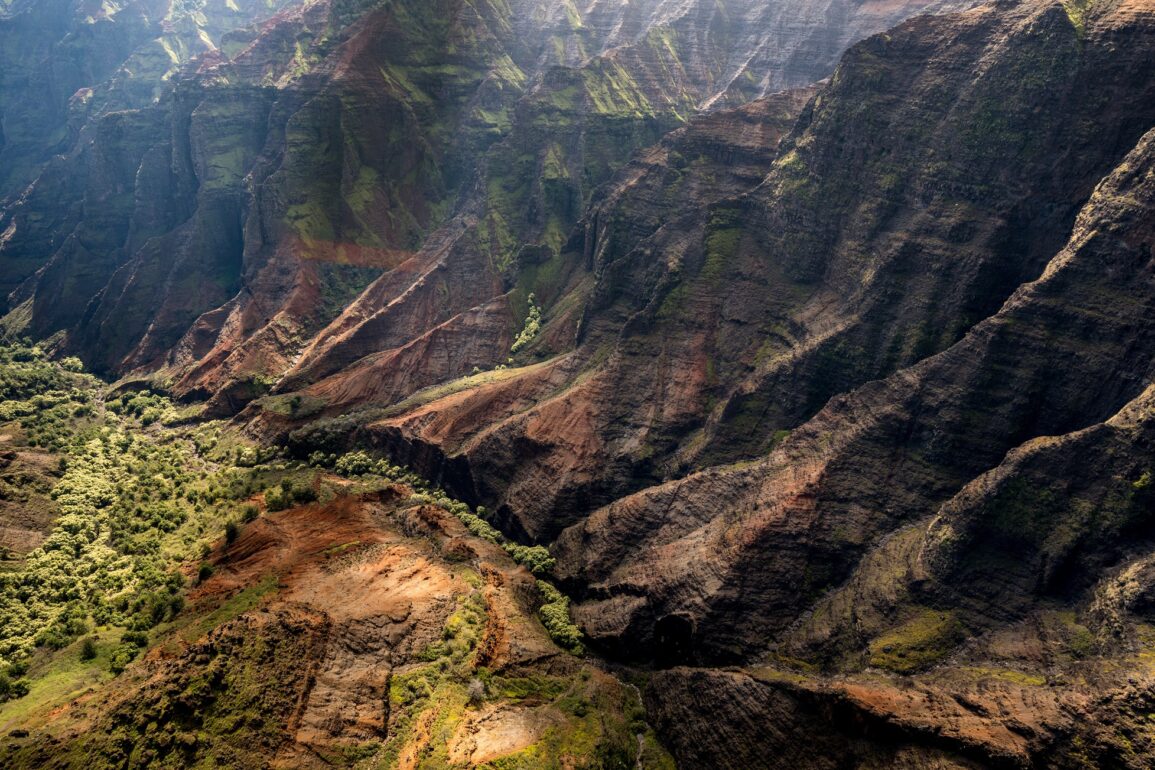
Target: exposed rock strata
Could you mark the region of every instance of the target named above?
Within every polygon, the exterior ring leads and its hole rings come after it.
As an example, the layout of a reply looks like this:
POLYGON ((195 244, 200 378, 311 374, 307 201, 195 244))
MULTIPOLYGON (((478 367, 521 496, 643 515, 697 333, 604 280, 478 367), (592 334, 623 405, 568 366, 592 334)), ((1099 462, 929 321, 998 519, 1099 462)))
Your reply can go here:
MULTIPOLYGON (((93 29, 136 29, 119 22, 139 12, 139 35, 105 51, 109 65, 85 78, 68 119, 77 128, 50 151, 24 147, 13 134, 4 144, 36 179, 0 216, 0 259, 13 267, 5 294, 42 270, 9 299, 7 329, 46 337, 65 332, 62 344, 107 373, 154 374, 159 367, 179 396, 214 397, 214 410, 230 414, 266 391, 308 351, 327 353, 331 334, 313 338, 374 276, 413 257, 428 265, 429 234, 448 221, 468 231, 441 286, 450 296, 421 297, 420 285, 378 294, 374 313, 392 305, 388 326, 409 344, 459 314, 496 301, 516 285, 513 306, 519 316, 540 272, 562 279, 576 266, 547 256, 562 246, 594 190, 638 148, 654 142, 697 110, 822 78, 846 43, 928 6, 901 3, 867 8, 769 8, 759 3, 594 3, 586 7, 537 2, 464 4, 447 2, 338 6, 319 1, 290 4, 256 27, 243 26, 274 6, 225 13, 206 6, 201 28, 156 9, 111 8, 93 29), (175 51, 171 68, 155 58, 156 47, 175 51), (157 308, 155 323, 139 310, 157 308), (414 309, 402 302, 414 287, 414 309)), ((377 349, 353 348, 320 362, 309 358, 289 382, 305 384, 377 349)), ((464 374, 459 366, 441 366, 429 378, 444 381, 464 374)), ((12 9, 12 35, 32 18, 12 9)), ((50 34, 37 56, 56 56, 50 34)), ((63 106, 44 121, 63 126, 63 106)), ((487 353, 485 366, 503 360, 487 353)))
MULTIPOLYGON (((759 456, 816 413, 830 397, 900 370, 947 348, 999 307, 1023 281, 1034 279, 1063 244, 1096 183, 1118 163, 1152 122, 1150 28, 1145 18, 1118 8, 1077 29, 1061 6, 1025 4, 919 19, 852 49, 832 83, 811 103, 763 183, 743 195, 716 198, 706 211, 661 218, 643 197, 650 188, 679 190, 665 164, 640 176, 636 167, 625 169, 603 207, 596 205, 568 249, 589 261, 594 281, 547 305, 546 319, 558 325, 531 353, 558 356, 548 379, 535 369, 477 390, 477 398, 457 396, 393 416, 381 426, 388 447, 434 445, 455 469, 446 481, 500 511, 506 527, 551 540, 558 528, 632 489, 701 468, 759 456), (574 299, 581 307, 576 351, 563 342, 574 325, 574 299)), ((724 165, 699 156, 703 176, 724 165)))

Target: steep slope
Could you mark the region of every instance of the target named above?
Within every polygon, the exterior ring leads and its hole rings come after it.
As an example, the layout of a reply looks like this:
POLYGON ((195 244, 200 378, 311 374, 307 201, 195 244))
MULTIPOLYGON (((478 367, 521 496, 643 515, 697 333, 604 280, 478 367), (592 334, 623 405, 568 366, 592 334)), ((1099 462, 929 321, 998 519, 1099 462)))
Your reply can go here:
MULTIPOLYGON (((43 265, 37 277, 9 299, 8 331, 53 337, 102 371, 161 375, 182 396, 212 396, 216 411, 234 412, 278 380, 310 345, 310 339, 382 270, 400 265, 419 282, 403 285, 405 272, 388 278, 360 303, 368 314, 386 311, 393 335, 415 344, 453 318, 453 328, 474 328, 462 313, 488 307, 481 329, 516 331, 534 275, 561 247, 595 189, 638 148, 652 143, 700 108, 823 77, 844 43, 929 6, 775 8, 789 24, 760 3, 594 3, 582 8, 541 2, 444 3, 389 2, 347 6, 314 1, 291 7, 259 27, 227 33, 187 71, 150 90, 151 104, 122 99, 127 110, 74 117, 80 136, 1 216, 0 259, 22 266, 12 286, 43 265), (442 263, 451 266, 445 276, 429 272, 442 263), (158 308, 156 319, 142 316, 143 307, 158 308)), ((426 359, 427 374, 404 391, 500 363, 504 350, 486 347, 441 364, 426 359)), ((336 352, 330 361, 301 372, 306 381, 373 351, 336 352)), ((104 88, 119 92, 116 76, 104 88)))
MULTIPOLYGON (((1027 0, 914 19, 850 48, 828 84, 774 93, 860 22, 912 9, 858 9, 810 42, 773 43, 765 4, 663 3, 446 3, 306 4, 232 38, 154 106, 106 114, 95 125, 104 133, 58 163, 58 181, 78 158, 94 170, 68 242, 21 292, 6 328, 52 336, 56 351, 84 351, 104 369, 160 382, 241 428, 321 465, 360 443, 491 512, 489 521, 524 544, 574 599, 573 616, 596 653, 654 668, 643 697, 659 734, 684 767, 1146 767, 1152 764, 1152 430, 1155 417, 1155 6, 1148 0, 1080 4, 1027 0), (115 176, 123 212, 94 205, 115 176)), ((596 738, 609 760, 633 760, 630 689, 559 654, 532 622, 529 576, 405 489, 263 519, 218 555, 191 618, 209 618, 214 592, 277 580, 267 608, 217 630, 184 655, 162 648, 136 669, 126 698, 104 691, 5 752, 30 766, 67 744, 61 767, 92 751, 109 761, 356 762, 362 749, 398 763, 490 761, 484 746, 517 735, 518 762, 589 752, 584 712, 553 690, 528 713, 465 704, 467 680, 484 677, 489 646, 441 649, 435 639, 472 592, 455 559, 477 560, 501 575, 530 648, 517 677, 559 676, 608 713, 596 738), (335 597, 413 589, 378 545, 432 582, 415 625, 381 642, 389 604, 370 623, 335 597), (378 654, 388 646, 395 671, 413 672, 431 646, 458 673, 397 697, 416 710, 382 714, 378 654), (249 677, 266 645, 316 663, 316 677, 271 667, 279 687, 249 677), (182 733, 115 745, 115 724, 134 736, 159 717, 182 733), (330 569, 324 557, 366 541, 371 555, 330 569), (227 696, 197 701, 206 665, 227 696), (263 737, 257 747, 227 737, 239 723, 263 737), (248 713, 263 698, 268 724, 248 713)), ((54 177, 46 171, 12 212, 49 202, 54 177)), ((51 513, 3 536, 30 544, 51 513)), ((18 255, 28 231, 19 224, 0 247, 18 255)), ((501 539, 476 516, 469 529, 501 539)))
MULTIPOLYGON (((1155 676, 1151 666, 1151 441, 1153 394, 1150 387, 1107 421, 1064 436, 1037 439, 1010 453, 996 468, 967 485, 931 518, 901 530, 866 557, 846 584, 819 603, 814 612, 786 635, 772 665, 739 673, 674 668, 655 677, 646 699, 662 734, 688 766, 777 767, 765 758, 796 750, 798 733, 808 734, 807 753, 792 760, 801 767, 825 767, 837 761, 868 767, 1148 767, 1155 751, 1149 720, 1155 676), (721 737, 693 715, 721 709, 732 715, 721 737), (803 673, 802 660, 841 671, 834 680, 803 673), (771 733, 747 729, 766 722, 775 725, 771 733)), ((1142 173, 1152 181, 1151 157, 1142 173)))
POLYGON ((567 616, 568 598, 535 577, 548 563, 548 553, 507 542, 466 506, 387 462, 356 452, 305 463, 244 442, 220 423, 188 422, 188 413, 156 393, 109 386, 79 369, 77 360, 49 361, 38 347, 0 345, 0 441, 4 442, 0 515, 0 765, 6 767, 474 767, 671 766, 643 718, 639 691, 581 654, 580 634, 567 616))
MULTIPOLYGON (((579 232, 589 228, 605 212, 622 220, 620 238, 631 244, 654 232, 679 200, 710 200, 757 184, 775 156, 778 141, 787 133, 811 91, 799 90, 760 100, 744 108, 695 119, 629 164, 601 195, 579 232), (621 216, 622 209, 630 210, 630 217, 621 216)), ((314 342, 277 389, 284 392, 315 378, 321 380, 303 391, 307 395, 322 400, 331 413, 366 405, 389 406, 418 389, 408 383, 394 391, 379 392, 391 379, 412 376, 411 367, 397 367, 380 352, 358 361, 360 351, 412 346, 411 337, 418 330, 399 321, 411 299, 407 294, 391 299, 404 286, 423 284, 397 270, 383 277, 314 342), (352 386, 364 377, 375 391, 352 386)), ((539 300, 548 305, 565 304, 567 313, 547 330, 556 347, 567 348, 578 331, 580 303, 593 288, 586 264, 595 257, 571 251, 583 245, 579 237, 570 241, 559 255, 542 248, 523 248, 519 254, 520 270, 539 300)), ((451 285, 463 281, 452 276, 465 263, 460 234, 446 244, 436 239, 427 251, 437 266, 421 279, 426 283, 444 274, 451 285)), ((496 337, 468 330, 462 337, 495 345, 491 357, 478 362, 504 361, 514 341, 509 329, 496 337)), ((596 287, 603 291, 607 280, 596 287)))
MULTIPOLYGON (((1151 136, 1147 136, 1098 189, 1081 214, 1069 244, 1050 263, 1041 278, 1020 288, 1001 310, 945 352, 888 378, 834 399, 765 460, 749 466, 716 469, 646 491, 608 507, 561 538, 562 570, 594 579, 597 592, 621 593, 620 598, 604 599, 607 634, 629 622, 681 612, 702 628, 703 654, 742 650, 765 633, 783 630, 815 594, 845 579, 850 556, 902 522, 927 514, 973 477, 997 464, 1008 450, 1033 437, 1066 433, 1108 419, 1151 382, 1150 310, 1151 136), (638 596, 637 589, 651 580, 670 601, 638 596), (733 616, 743 628, 724 632, 721 616, 733 616), (653 551, 637 550, 638 542, 651 538, 653 551), (658 552, 680 553, 679 558, 658 559, 658 552), (757 595, 761 609, 744 604, 757 595), (790 576, 806 575, 801 586, 790 576)), ((630 636, 644 632, 644 621, 630 636)))
MULTIPOLYGON (((840 755, 919 766, 1120 764, 1139 768, 1150 759, 1146 743, 1127 744, 1147 688, 1144 662, 1147 488, 1146 389, 1150 383, 1152 147, 1150 9, 1141 4, 1102 6, 1076 18, 1060 5, 1022 4, 915 22, 853 50, 831 86, 817 98, 765 183, 742 203, 740 226, 707 222, 689 242, 703 253, 719 231, 738 230, 724 256, 739 259, 713 304, 674 334, 641 281, 607 280, 633 303, 605 324, 611 348, 488 375, 401 405, 375 426, 385 447, 482 500, 502 502, 507 528, 544 538, 615 478, 636 484, 645 465, 613 460, 643 450, 630 421, 652 425, 673 392, 684 397, 693 358, 668 353, 682 338, 763 302, 738 290, 733 276, 758 276, 763 285, 808 287, 777 302, 794 310, 788 347, 738 380, 790 418, 753 419, 761 441, 782 440, 766 460, 707 470, 615 502, 562 534, 554 549, 558 573, 586 595, 574 615, 592 638, 623 655, 656 648, 660 662, 750 660, 776 650, 783 660, 856 671, 867 665, 907 675, 957 655, 916 697, 866 679, 850 701, 888 736, 920 734, 909 750, 873 743, 840 755), (895 118, 881 120, 863 93, 907 93, 913 70, 947 115, 937 133, 905 112, 910 102, 886 97, 895 118), (810 169, 843 169, 856 158, 848 139, 870 136, 861 153, 882 144, 885 175, 865 156, 838 185, 810 169), (827 397, 921 358, 921 363, 835 399, 783 440, 771 432, 793 427, 827 397), (986 709, 1018 712, 1028 740, 997 734, 986 709), (1086 430, 1063 439, 1032 442, 991 475, 966 486, 1025 441, 1086 430), (815 202, 854 214, 831 233, 815 202), (963 711, 916 715, 948 691, 963 711), (1014 86, 1040 90, 1019 100, 995 101, 996 92, 1014 86), (943 749, 942 729, 982 717, 943 749), (783 273, 775 282, 762 278, 778 257, 783 273), (955 152, 936 167, 923 152, 955 152), (993 315, 967 332, 968 314, 993 315), (881 176, 899 175, 880 201, 881 176), (961 652, 957 645, 973 634, 987 635, 961 652), (598 379, 616 366, 619 379, 598 379)), ((650 707, 669 716, 663 732, 690 766, 749 766, 727 758, 734 744, 707 729, 683 731, 699 715, 740 702, 753 723, 788 718, 720 688, 717 702, 689 698, 702 681, 671 672, 648 692, 650 707)), ((691 454, 716 441, 722 456, 758 452, 727 435, 727 414, 720 409, 691 454)), ((805 722, 848 698, 801 674, 805 722)), ((635 264, 674 262, 673 235, 635 264)), ((582 340, 597 340, 597 314, 584 314, 582 340)), ((753 741, 748 756, 775 756, 778 745, 753 741)), ((733 323, 721 344, 741 340, 733 323)))
MULTIPOLYGON (((1148 656, 1150 630, 1152 349, 1152 226, 1155 201, 1155 134, 1148 133, 1095 193, 1081 214, 1069 245, 1053 259, 1040 279, 1021 288, 998 313, 944 353, 887 380, 837 398, 765 461, 750 468, 714 472, 613 505, 562 539, 561 562, 580 553, 584 570, 607 576, 591 593, 604 596, 577 609, 588 630, 636 638, 652 626, 654 639, 682 659, 734 653, 758 639, 781 661, 853 672, 868 667, 909 674, 940 666, 917 678, 916 690, 875 676, 832 686, 801 676, 803 711, 833 702, 877 726, 867 755, 885 754, 905 740, 979 761, 980 766, 1147 767, 1154 749, 1143 723, 1152 686, 1148 656), (650 547, 617 560, 619 538, 650 539, 650 547), (843 584, 823 599, 825 587, 843 584), (1011 733, 997 732, 1011 718, 1011 733)), ((739 677, 711 680, 709 698, 743 700, 752 720, 797 707, 739 677)), ((705 691, 699 674, 671 672, 649 694, 650 705, 673 718, 685 707, 678 693, 705 691)), ((838 717, 825 728, 828 756, 855 755, 857 735, 838 717)), ((690 739, 676 750, 703 763, 716 749, 690 739)), ((910 766, 930 766, 925 755, 910 766)))
MULTIPOLYGON (((638 147, 653 142, 731 80, 714 60, 735 54, 730 33, 741 25, 708 2, 648 11, 648 4, 593 6, 583 11, 551 11, 544 25, 549 35, 532 64, 513 53, 513 60, 525 75, 524 92, 504 87, 499 96, 486 92, 472 119, 484 122, 487 138, 499 140, 485 153, 472 188, 453 206, 458 213, 446 227, 431 236, 399 273, 385 275, 342 317, 306 345, 297 347, 300 359, 277 388, 284 393, 367 357, 362 367, 375 373, 419 368, 422 374, 382 386, 372 400, 398 400, 422 387, 501 363, 527 302, 542 274, 556 292, 581 264, 558 252, 596 187, 638 147), (446 356, 430 353, 430 346, 454 352, 446 356)), ((177 385, 179 391, 195 388, 218 393, 243 370, 268 369, 268 349, 284 349, 284 339, 261 346, 246 339, 237 350, 228 339, 217 350, 228 358, 210 353, 177 385)), ((235 409, 254 394, 244 387, 220 407, 235 409)), ((465 146, 475 154, 479 147, 468 141, 465 146)), ((511 19, 527 18, 515 10, 511 19)))
POLYGON ((140 157, 129 149, 134 137, 122 135, 146 127, 150 136, 135 141, 156 142, 159 133, 154 125, 105 117, 126 110, 140 110, 162 99, 191 59, 216 50, 232 31, 272 16, 279 2, 251 0, 190 3, 140 2, 79 3, 68 0, 40 0, 15 5, 0 14, 0 181, 2 276, 0 280, 0 310, 10 310, 9 296, 55 252, 85 214, 98 220, 77 236, 85 241, 97 240, 94 230, 126 216, 124 208, 132 203, 117 197, 118 188, 132 189, 140 157), (69 163, 62 158, 93 142, 110 145, 99 159, 82 156, 69 163), (88 174, 93 175, 92 189, 85 191, 88 174))
MULTIPOLYGON (((917 20, 852 49, 830 86, 812 102, 764 182, 748 194, 718 199, 706 210, 655 221, 627 195, 609 195, 606 207, 595 207, 566 252, 590 260, 593 284, 557 298, 544 283, 537 296, 546 298, 542 337, 519 360, 569 353, 465 393, 399 407, 378 427, 383 445, 401 457, 434 458, 423 471, 446 479, 459 493, 495 508, 508 527, 545 541, 596 506, 645 485, 716 464, 759 456, 821 408, 831 396, 910 365, 949 346, 1039 271, 1061 246, 1092 189, 1152 123, 1150 24, 1122 8, 1081 30, 1060 5, 1030 3, 917 20)), ((621 186, 636 186, 627 170, 621 186)))

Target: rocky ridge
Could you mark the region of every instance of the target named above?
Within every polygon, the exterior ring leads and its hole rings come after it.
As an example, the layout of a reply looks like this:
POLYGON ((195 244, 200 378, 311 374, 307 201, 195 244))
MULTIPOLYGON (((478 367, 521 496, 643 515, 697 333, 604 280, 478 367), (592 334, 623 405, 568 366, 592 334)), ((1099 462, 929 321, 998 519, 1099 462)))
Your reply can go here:
POLYGON ((470 535, 458 520, 438 507, 410 502, 412 489, 398 487, 264 516, 248 525, 233 544, 221 544, 211 558, 214 574, 190 592, 188 609, 159 638, 148 658, 125 673, 114 688, 88 690, 58 709, 27 739, 6 740, 0 751, 6 767, 334 767, 374 758, 375 766, 409 767, 482 766, 568 766, 588 752, 607 761, 636 761, 657 768, 667 761, 663 752, 630 721, 638 695, 610 675, 558 650, 533 616, 537 594, 532 577, 495 546, 470 535))

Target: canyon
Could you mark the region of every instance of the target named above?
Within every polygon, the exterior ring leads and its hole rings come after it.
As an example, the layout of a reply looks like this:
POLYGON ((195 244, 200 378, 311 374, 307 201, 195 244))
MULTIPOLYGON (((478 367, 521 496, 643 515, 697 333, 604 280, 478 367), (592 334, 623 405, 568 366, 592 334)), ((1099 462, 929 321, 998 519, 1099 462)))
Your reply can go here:
MULTIPOLYGON (((1145 768, 1154 760, 1155 528, 1155 5, 1148 0, 996 0, 992 3, 709 0, 337 0, 204 2, 0 0, 0 335, 12 348, 0 427, 0 588, 31 591, 25 572, 73 523, 57 490, 87 449, 62 437, 135 434, 211 478, 250 480, 234 497, 169 495, 184 518, 157 537, 182 605, 159 618, 117 677, 81 666, 82 633, 62 645, 0 644, 2 663, 31 661, 30 694, 0 704, 0 758, 10 767, 664 767, 1145 768), (63 659, 77 662, 67 688, 47 689, 63 659)), ((106 602, 105 587, 31 612, 49 630, 106 602)), ((98 663, 115 628, 91 613, 98 663)), ((152 494, 123 504, 148 513, 152 494)))

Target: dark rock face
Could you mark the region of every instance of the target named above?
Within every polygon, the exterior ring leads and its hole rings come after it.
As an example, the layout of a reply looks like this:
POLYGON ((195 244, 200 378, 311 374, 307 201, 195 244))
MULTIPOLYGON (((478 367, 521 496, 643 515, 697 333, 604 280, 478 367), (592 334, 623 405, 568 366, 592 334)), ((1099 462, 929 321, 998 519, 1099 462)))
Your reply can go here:
MULTIPOLYGON (((9 100, 23 105, 44 74, 29 62, 77 58, 90 70, 55 81, 43 115, 25 110, 5 128, 5 165, 12 173, 0 247, 10 293, 43 267, 37 278, 9 297, 7 327, 45 337, 64 332, 61 348, 82 354, 101 371, 151 373, 162 367, 178 394, 214 395, 216 410, 233 413, 283 375, 309 346, 315 349, 288 383, 307 384, 381 348, 352 342, 322 361, 333 341, 317 334, 380 272, 425 255, 443 238, 426 238, 440 225, 467 230, 466 242, 445 259, 458 273, 443 283, 449 302, 414 299, 417 308, 394 307, 389 324, 393 336, 413 343, 444 322, 526 284, 525 243, 557 252, 595 189, 638 148, 653 143, 696 110, 824 76, 844 44, 927 6, 898 4, 870 9, 809 8, 788 32, 752 35, 779 25, 761 3, 743 2, 724 10, 714 4, 596 3, 581 11, 541 2, 465 4, 448 0, 439 4, 341 5, 206 7, 195 13, 148 5, 108 6, 95 22, 76 9, 32 3, 11 8, 0 29, 15 40, 28 28, 38 35, 12 48, 9 100), (812 32, 837 48, 811 56, 812 32), (60 126, 59 137, 45 145, 45 126, 60 126), (276 13, 258 28, 245 26, 276 13)), ((499 350, 463 359, 470 366, 437 367, 421 384, 441 381, 502 360, 499 350)), ((376 291, 385 306, 405 297, 407 286, 398 293, 376 291)))
POLYGON ((130 250, 144 242, 128 238, 130 229, 139 235, 167 232, 189 215, 175 180, 162 178, 162 172, 179 170, 175 162, 168 169, 154 148, 172 134, 172 127, 153 106, 164 99, 192 58, 215 51, 235 30, 272 16, 279 4, 253 0, 211 0, 198 6, 143 0, 89 4, 60 0, 15 3, 0 15, 0 122, 4 126, 0 143, 0 206, 4 223, 0 246, 4 268, 0 284, 0 308, 6 311, 25 300, 29 291, 10 299, 10 294, 56 253, 68 265, 44 293, 50 296, 61 291, 60 282, 76 282, 85 289, 65 301, 78 305, 55 321, 50 331, 76 323, 83 308, 108 277, 118 250, 130 250), (134 197, 148 203, 151 211, 134 211, 134 197))
POLYGON ((730 769, 799 767, 808 770, 822 770, 845 767, 868 768, 937 768, 944 770, 983 767, 969 759, 965 740, 921 735, 872 717, 868 710, 839 693, 811 691, 788 682, 764 681, 739 673, 676 668, 656 675, 649 704, 664 737, 668 735, 681 767, 730 769), (701 719, 702 714, 720 715, 711 721, 701 719))
MULTIPOLYGON (((415 190, 372 203, 391 211, 388 222, 368 222, 366 237, 386 250, 368 252, 344 242, 340 229, 315 233, 308 260, 327 262, 368 258, 370 265, 402 264, 403 272, 385 274, 345 315, 294 352, 296 361, 278 387, 281 392, 309 386, 360 360, 356 371, 389 378, 403 346, 423 347, 443 325, 476 327, 463 315, 488 306, 499 315, 486 314, 483 328, 497 329, 498 340, 511 340, 517 329, 500 297, 516 286, 513 309, 521 315, 528 290, 562 295, 583 263, 558 254, 595 188, 637 148, 654 142, 698 106, 714 99, 738 77, 720 57, 738 55, 729 36, 740 22, 692 3, 688 9, 656 11, 643 21, 644 4, 622 7, 594 5, 580 23, 547 5, 542 8, 489 9, 476 18, 460 9, 449 15, 472 35, 480 23, 492 34, 492 44, 458 63, 465 75, 450 93, 471 100, 469 109, 449 110, 438 61, 435 87, 409 91, 414 63, 399 62, 406 85, 398 99, 416 115, 401 133, 448 143, 430 179, 448 182, 442 190, 415 190), (389 238, 398 208, 417 196, 440 198, 439 211, 454 210, 449 222, 412 254, 403 250, 412 240, 389 238), (510 36, 529 16, 551 33, 543 46, 527 49, 524 43, 541 35, 510 36), (430 116, 421 109, 432 95, 442 113, 430 116)), ((283 335, 243 326, 241 341, 221 318, 236 318, 240 307, 231 304, 227 315, 216 310, 196 325, 197 337, 216 334, 217 347, 193 352, 201 357, 177 387, 189 391, 222 392, 223 384, 255 369, 277 375, 288 366, 283 335), (270 356, 286 365, 269 366, 270 356)), ((500 363, 509 344, 504 343, 436 363, 424 360, 425 375, 371 391, 342 384, 316 385, 318 396, 333 398, 332 411, 367 402, 391 404, 421 388, 500 363)), ((393 58, 393 36, 408 27, 370 22, 359 36, 364 43, 341 77, 375 80, 381 62, 393 58)), ((314 329, 296 321, 302 309, 292 302, 280 317, 307 339, 314 329)), ((386 164, 377 166, 375 179, 392 180, 413 172, 386 164)), ((311 198, 339 200, 357 192, 344 183, 311 198)), ((274 236, 263 241, 285 251, 285 238, 274 236)), ((360 128, 350 127, 360 147, 369 144, 360 128)), ((426 39, 418 50, 435 50, 439 41, 426 39)), ((334 178, 334 171, 319 170, 312 179, 334 178)), ((357 109, 374 115, 380 108, 369 103, 357 109)), ((420 231, 437 222, 416 217, 420 231)), ((220 406, 235 409, 244 399, 220 406)))
POLYGON ((1148 35, 1144 22, 1126 23, 1082 36, 1061 8, 1023 7, 974 11, 961 18, 923 18, 853 49, 834 80, 808 107, 764 182, 744 193, 737 177, 720 189, 694 189, 698 177, 725 180, 707 154, 677 170, 697 150, 677 151, 673 169, 627 170, 606 200, 595 205, 566 252, 589 263, 593 284, 554 301, 561 345, 539 347, 542 354, 570 351, 571 304, 582 302, 574 355, 553 360, 549 377, 534 368, 474 399, 458 397, 389 419, 383 430, 469 460, 472 478, 464 490, 501 509, 508 526, 544 540, 594 507, 647 484, 702 468, 761 455, 816 413, 831 396, 895 372, 950 346, 1039 271, 1060 247, 1093 187, 1130 149, 1151 117, 1151 71, 1146 42, 1130 47, 1135 59, 1118 55, 1119 41, 1148 35), (672 199, 687 193, 711 204, 671 217, 672 199), (644 200, 647 189, 670 191, 665 203, 644 200), (569 417, 587 415, 579 429, 569 417), (573 383, 559 394, 559 379, 573 383), (694 162, 711 170, 695 174, 694 162))
MULTIPOLYGON (((763 183, 743 197, 717 200, 708 213, 658 221, 652 191, 676 189, 667 160, 625 169, 567 247, 584 253, 592 270, 573 353, 437 400, 410 405, 376 425, 385 445, 500 509, 506 529, 545 540, 591 507, 653 477, 772 451, 765 460, 703 470, 616 501, 562 532, 553 546, 561 575, 586 598, 574 611, 588 634, 618 654, 654 649, 659 661, 746 662, 767 655, 848 671, 869 667, 916 673, 957 654, 957 668, 919 682, 920 694, 880 691, 866 679, 855 695, 886 728, 863 749, 835 718, 811 767, 854 761, 889 766, 1069 766, 1074 744, 1088 762, 1141 767, 1145 749, 1121 760, 1119 729, 1130 729, 1146 678, 1110 676, 1107 665, 1079 663, 1084 643, 1108 660, 1129 660, 1146 633, 1149 444, 1144 427, 1151 370, 1151 111, 1151 16, 1131 6, 1100 10, 1077 22, 1060 6, 1024 5, 979 9, 958 17, 918 20, 852 49, 832 83, 810 103, 763 183), (913 713, 946 692, 960 703, 1005 703, 1033 737, 1026 742, 943 712, 920 722, 913 713), (1073 708, 1098 691, 1092 728, 1069 718, 1073 708), (933 735, 956 723, 961 737, 948 745, 933 735), (910 749, 893 750, 910 730, 926 732, 910 749), (986 641, 960 649, 960 641, 981 631, 986 641)), ((699 680, 678 691, 664 678, 648 696, 657 714, 671 714, 663 732, 689 766, 725 766, 737 741, 694 720, 732 706, 726 724, 830 721, 828 699, 739 695, 723 684, 716 702, 679 701, 699 680), (687 721, 703 732, 678 733, 687 721)), ((772 735, 752 742, 731 766, 769 766, 779 747, 772 735)))
POLYGON ((1143 392, 1152 370, 1147 338, 1151 299, 1143 225, 1116 227, 1117 216, 1129 223, 1149 223, 1142 171, 1136 179, 1134 166, 1149 163, 1150 141, 1145 139, 1085 206, 1071 242, 1049 265, 1042 278, 1021 288, 1002 309, 950 349, 892 377, 833 400, 764 461, 750 467, 707 471, 615 503, 562 537, 558 547, 564 565, 574 558, 573 574, 595 577, 597 591, 620 595, 582 609, 609 634, 640 623, 636 612, 658 617, 676 610, 698 616, 703 655, 735 653, 748 643, 783 630, 825 587, 843 582, 855 551, 903 522, 928 515, 973 476, 998 464, 1006 452, 1026 439, 1075 431, 1108 419, 1143 392), (653 573, 655 564, 677 564, 653 582, 663 587, 639 603, 634 592, 642 573, 653 573), (806 574, 806 564, 829 566, 800 587, 789 575, 806 574), (722 628, 721 617, 734 617, 743 628, 711 638, 722 628), (640 532, 652 532, 653 552, 636 549, 640 532), (1110 313, 1095 311, 1107 296, 1113 297, 1110 313), (678 552, 679 559, 662 559, 659 554, 678 552), (670 598, 652 606, 656 592, 670 598))
MULTIPOLYGON (((833 400, 760 465, 698 475, 614 504, 561 538, 561 555, 581 554, 582 569, 607 576, 592 592, 597 599, 578 611, 595 633, 634 638, 674 614, 691 620, 701 655, 732 654, 752 639, 778 644, 774 656, 854 673, 865 666, 910 673, 941 665, 895 691, 873 679, 824 686, 811 681, 784 687, 699 673, 670 672, 654 683, 649 699, 689 766, 727 766, 727 756, 711 748, 731 743, 676 727, 689 709, 713 712, 728 705, 744 719, 793 724, 800 690, 831 731, 814 739, 822 748, 806 767, 832 762, 879 763, 876 753, 914 742, 918 758, 887 758, 884 766, 1104 766, 1141 767, 1150 761, 1150 740, 1135 721, 1149 695, 1150 679, 1131 668, 1147 637, 1150 548, 1151 383, 1152 218, 1155 137, 1148 132, 1095 190, 1076 220, 1070 240, 1041 273, 954 346, 908 370, 833 400), (824 595, 807 584, 817 569, 842 564, 817 579, 839 587, 824 595), (636 543, 639 536, 653 543, 647 550, 620 551, 619 536, 636 543), (921 755, 927 749, 947 750, 950 762, 921 755), (742 630, 713 636, 737 617, 742 630), (798 618, 792 627, 774 627, 774 619, 798 618)), ((1113 36, 1135 17, 1098 19, 1099 30, 1113 36)), ((772 731, 749 747, 750 752, 784 750, 772 731)))
POLYGON ((1048 768, 1105 767, 1140 768, 1150 763, 1150 732, 1141 722, 1152 696, 1149 682, 1129 681, 1097 673, 1093 687, 1029 682, 1009 670, 988 670, 1005 677, 944 674, 931 683, 909 680, 904 683, 836 681, 825 684, 770 675, 674 668, 655 675, 646 701, 662 733, 670 742, 681 768, 906 768, 910 770, 1043 767, 1048 768))

